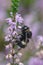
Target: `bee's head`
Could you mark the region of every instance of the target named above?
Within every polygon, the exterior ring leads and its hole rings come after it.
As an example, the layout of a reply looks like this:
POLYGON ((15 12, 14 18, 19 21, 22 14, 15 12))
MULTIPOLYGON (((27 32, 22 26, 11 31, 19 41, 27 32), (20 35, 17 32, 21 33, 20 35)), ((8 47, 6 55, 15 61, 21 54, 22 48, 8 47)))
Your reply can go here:
POLYGON ((22 32, 24 32, 29 31, 29 27, 25 26, 22 27, 22 32))

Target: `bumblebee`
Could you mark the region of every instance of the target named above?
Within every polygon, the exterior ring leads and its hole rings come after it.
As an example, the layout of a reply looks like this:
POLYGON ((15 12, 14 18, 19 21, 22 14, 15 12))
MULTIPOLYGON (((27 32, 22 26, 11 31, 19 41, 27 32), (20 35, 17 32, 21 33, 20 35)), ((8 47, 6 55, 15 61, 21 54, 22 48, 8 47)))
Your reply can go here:
POLYGON ((23 41, 17 40, 17 45, 21 48, 25 48, 26 46, 27 45, 22 42, 23 41))
POLYGON ((29 42, 29 38, 30 40, 32 36, 32 32, 28 29, 30 28, 26 26, 23 26, 21 30, 22 32, 23 33, 18 35, 17 44, 19 46, 22 48, 25 48, 28 42, 29 42))
POLYGON ((30 27, 24 26, 22 28, 22 34, 24 35, 25 39, 27 35, 27 38, 31 38, 32 37, 32 33, 29 28, 30 27))

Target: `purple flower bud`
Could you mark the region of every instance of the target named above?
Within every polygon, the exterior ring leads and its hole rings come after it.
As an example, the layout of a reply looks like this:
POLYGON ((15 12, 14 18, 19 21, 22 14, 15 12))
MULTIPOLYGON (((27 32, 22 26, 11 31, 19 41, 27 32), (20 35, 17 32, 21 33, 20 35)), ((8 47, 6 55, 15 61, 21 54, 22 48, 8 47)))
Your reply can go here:
POLYGON ((16 22, 23 23, 24 20, 23 19, 20 14, 16 13, 15 20, 16 18, 16 22))
POLYGON ((10 42, 8 41, 12 40, 12 36, 11 35, 7 35, 6 37, 5 35, 5 41, 6 41, 10 42))
POLYGON ((9 25, 13 24, 12 23, 12 19, 11 18, 7 18, 6 20, 9 25))

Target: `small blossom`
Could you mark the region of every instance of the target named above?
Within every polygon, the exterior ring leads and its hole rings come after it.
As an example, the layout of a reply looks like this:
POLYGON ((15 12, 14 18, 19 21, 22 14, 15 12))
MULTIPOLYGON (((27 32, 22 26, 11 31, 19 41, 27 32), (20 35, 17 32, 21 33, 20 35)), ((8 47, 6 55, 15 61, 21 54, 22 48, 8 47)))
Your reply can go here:
POLYGON ((12 36, 9 34, 8 36, 10 40, 12 40, 12 36))
POLYGON ((22 57, 22 53, 18 52, 18 57, 22 57))
POLYGON ((11 60, 12 57, 11 53, 10 55, 9 53, 8 55, 11 60))
POLYGON ((12 19, 11 18, 7 18, 6 20, 9 25, 13 24, 12 23, 12 19))
POLYGON ((15 53, 14 58, 18 58, 17 53, 16 55, 15 53))
POLYGON ((21 15, 17 13, 16 14, 15 19, 17 20, 21 15))
POLYGON ((9 34, 5 37, 6 41, 8 40, 8 41, 12 40, 12 36, 9 34))
POLYGON ((11 26, 9 28, 8 26, 7 32, 8 34, 12 34, 13 30, 11 26))
MULTIPOLYGON (((13 43, 16 44, 15 40, 16 42, 16 39, 12 39, 12 43, 13 43), (15 43, 14 43, 14 42, 15 42, 15 43)), ((13 35, 13 37, 14 37, 14 36, 13 35)))
POLYGON ((11 60, 12 56, 13 55, 9 54, 8 55, 7 54, 5 58, 8 59, 10 58, 11 60))
POLYGON ((8 59, 9 59, 9 56, 7 54, 5 58, 8 59))
POLYGON ((13 49, 9 51, 12 53, 15 54, 16 51, 13 49))
POLYGON ((5 36, 5 41, 10 41, 10 38, 7 36, 5 36))
POLYGON ((6 19, 7 23, 12 27, 10 28, 15 28, 16 30, 16 22, 13 22, 11 18, 8 18, 6 19))
POLYGON ((11 27, 14 29, 16 29, 16 22, 12 22, 11 27))
POLYGON ((12 48, 12 44, 10 43, 9 42, 9 47, 12 48))
POLYGON ((8 49, 9 47, 9 45, 6 45, 5 48, 8 49))
POLYGON ((19 17, 18 20, 19 23, 23 23, 23 18, 21 17, 19 17))
POLYGON ((20 61, 20 59, 18 58, 14 60, 16 61, 14 62, 19 63, 20 61))
POLYGON ((13 14, 14 13, 10 12, 10 15, 13 16, 13 14))
POLYGON ((19 65, 24 65, 24 64, 20 62, 19 65))
POLYGON ((16 18, 16 22, 23 23, 23 19, 20 14, 16 13, 15 20, 16 18))
POLYGON ((9 64, 5 64, 7 65, 11 65, 11 63, 7 63, 9 64))
POLYGON ((17 32, 15 30, 12 34, 12 36, 16 36, 17 34, 17 32))

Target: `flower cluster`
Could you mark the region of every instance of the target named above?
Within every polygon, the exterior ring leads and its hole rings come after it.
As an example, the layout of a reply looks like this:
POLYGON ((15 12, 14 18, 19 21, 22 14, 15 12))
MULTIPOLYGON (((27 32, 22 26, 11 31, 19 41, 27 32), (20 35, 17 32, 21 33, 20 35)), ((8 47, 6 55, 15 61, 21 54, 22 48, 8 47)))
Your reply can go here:
MULTIPOLYGON (((6 54, 6 59, 12 59, 12 60, 11 64, 10 63, 6 64, 9 65, 13 64, 13 65, 16 64, 20 65, 24 65, 25 64, 21 63, 20 58, 21 60, 22 53, 19 52, 20 49, 25 48, 28 42, 29 42, 29 38, 30 40, 32 36, 32 33, 29 28, 29 26, 28 28, 25 24, 24 26, 23 20, 24 21, 20 14, 16 13, 15 18, 15 20, 12 19, 14 18, 7 18, 6 20, 9 26, 7 29, 7 35, 5 35, 5 41, 9 43, 9 44, 5 46, 6 50, 9 49, 9 51, 7 55, 6 54), (14 47, 17 46, 17 48, 14 47)), ((12 16, 12 13, 11 14, 12 16)))
MULTIPOLYGON (((19 52, 20 47, 18 45, 16 50, 16 48, 13 48, 17 45, 16 41, 18 38, 18 31, 16 30, 20 29, 21 30, 23 22, 23 19, 20 14, 16 14, 15 19, 15 20, 14 22, 12 18, 7 18, 6 20, 9 26, 7 29, 7 34, 5 36, 5 41, 9 43, 9 44, 5 46, 5 49, 8 50, 9 48, 9 51, 5 58, 8 59, 12 59, 12 63, 8 63, 7 65, 11 65, 13 62, 13 64, 24 65, 21 61, 20 63, 20 60, 22 55, 23 54, 19 52), (17 25, 18 23, 18 27, 17 25)), ((12 17, 12 12, 11 15, 12 17)), ((7 52, 7 51, 6 50, 6 52, 7 52)))

